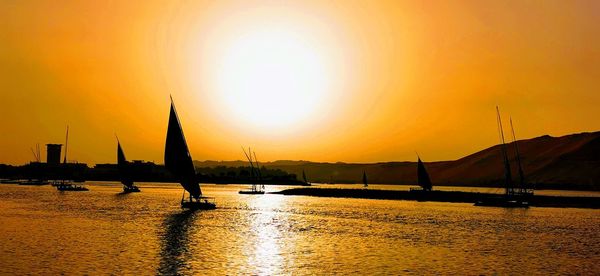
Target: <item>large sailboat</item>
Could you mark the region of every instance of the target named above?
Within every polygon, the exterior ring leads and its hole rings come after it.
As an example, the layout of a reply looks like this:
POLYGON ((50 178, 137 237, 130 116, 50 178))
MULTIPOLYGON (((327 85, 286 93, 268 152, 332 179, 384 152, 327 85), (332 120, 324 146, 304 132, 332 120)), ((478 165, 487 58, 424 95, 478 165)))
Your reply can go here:
POLYGON ((166 169, 174 176, 176 177, 184 189, 183 196, 181 200, 181 204, 182 208, 197 209, 215 209, 216 205, 213 198, 202 196, 202 193, 192 160, 180 122, 178 118, 174 103, 171 97, 170 114, 166 139, 164 159, 166 169), (185 194, 186 190, 190 198, 186 201, 185 194))
POLYGON ((123 185, 123 192, 125 193, 136 192, 140 192, 140 189, 134 183, 131 174, 131 168, 129 163, 126 159, 124 152, 121 147, 120 142, 117 137, 117 157, 118 169, 120 178, 123 185))
POLYGON ((265 185, 260 183, 262 180, 259 164, 255 154, 249 149, 248 153, 242 148, 246 157, 248 160, 251 167, 251 176, 253 183, 250 190, 240 190, 238 194, 265 194, 265 185), (254 161, 253 158, 253 153, 254 155, 254 161))
POLYGON ((515 149, 515 154, 519 168, 520 182, 518 186, 515 186, 512 179, 512 174, 508 154, 507 146, 505 142, 504 133, 501 119, 499 109, 500 108, 496 107, 497 113, 497 121, 499 134, 501 143, 500 148, 502 158, 504 166, 504 178, 505 194, 499 197, 491 197, 485 198, 475 203, 476 206, 514 207, 521 208, 525 208, 529 207, 529 202, 533 195, 533 190, 526 187, 520 156, 516 139, 514 132, 514 128, 512 128, 512 118, 511 121, 511 125, 513 137, 513 142, 515 149))

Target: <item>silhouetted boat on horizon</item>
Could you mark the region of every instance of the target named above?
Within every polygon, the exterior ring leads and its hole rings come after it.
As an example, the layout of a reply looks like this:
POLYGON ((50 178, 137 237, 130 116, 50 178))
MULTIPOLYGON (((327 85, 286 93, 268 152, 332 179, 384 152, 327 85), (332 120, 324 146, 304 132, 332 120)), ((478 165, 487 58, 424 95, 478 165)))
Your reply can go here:
POLYGON ((302 186, 311 186, 311 183, 309 182, 308 181, 304 170, 302 170, 302 174, 303 182, 301 185, 302 186))
POLYGON ((363 173, 363 179, 362 177, 363 184, 363 188, 366 188, 364 189, 368 188, 368 184, 366 172, 364 170, 363 173))
POLYGON ((74 184, 74 180, 67 176, 69 169, 67 165, 67 151, 68 147, 69 127, 67 126, 66 130, 65 153, 62 165, 62 171, 63 177, 62 179, 54 180, 52 182, 52 186, 56 187, 57 191, 88 191, 89 189, 79 184, 74 184))
POLYGON ((29 180, 19 181, 18 180, 18 185, 23 185, 36 186, 49 185, 50 183, 50 181, 41 179, 27 179, 29 180))
POLYGON ((497 111, 497 121, 499 134, 501 142, 500 147, 504 168, 505 191, 504 195, 496 197, 488 197, 476 202, 474 206, 490 206, 497 207, 520 208, 528 208, 533 195, 534 191, 526 185, 516 138, 512 124, 512 118, 510 121, 516 160, 517 160, 520 180, 518 188, 513 183, 507 148, 505 141, 502 123, 498 107, 496 107, 497 111))
POLYGON ((123 192, 126 193, 136 192, 140 192, 140 189, 134 183, 131 176, 130 165, 126 158, 119 141, 117 136, 118 147, 117 145, 117 157, 118 169, 120 178, 123 185, 123 192))
POLYGON ((166 139, 164 159, 166 169, 174 176, 178 179, 184 190, 181 202, 181 207, 191 209, 202 209, 206 210, 217 208, 214 202, 214 198, 202 196, 202 192, 196 176, 195 168, 193 164, 192 160, 180 122, 177 115, 173 100, 171 99, 171 103, 169 119, 166 139), (189 194, 189 199, 186 201, 185 194, 186 190, 189 194))
POLYGON ((417 193, 428 193, 432 191, 432 183, 429 175, 424 164, 418 155, 417 154, 418 159, 417 166, 417 184, 421 187, 417 188, 410 188, 410 192, 417 193))
POLYGON ((244 153, 248 160, 251 167, 251 178, 253 182, 250 190, 241 190, 237 193, 242 194, 247 194, 256 195, 265 193, 265 188, 264 184, 257 184, 257 182, 262 182, 262 179, 259 165, 254 151, 254 161, 252 158, 253 153, 249 147, 248 154, 242 147, 244 153), (256 163, 256 172, 255 170, 255 166, 254 162, 256 163))

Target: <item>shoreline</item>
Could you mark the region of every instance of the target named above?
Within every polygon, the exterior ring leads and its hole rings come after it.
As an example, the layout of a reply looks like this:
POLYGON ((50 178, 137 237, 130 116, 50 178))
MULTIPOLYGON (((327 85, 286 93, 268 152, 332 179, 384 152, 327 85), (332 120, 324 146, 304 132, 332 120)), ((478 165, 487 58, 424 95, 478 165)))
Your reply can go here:
MULTIPOLYGON (((439 202, 462 203, 473 203, 486 198, 497 197, 497 194, 455 191, 434 191, 427 193, 403 191, 365 189, 326 188, 293 188, 271 193, 289 196, 309 196, 339 198, 353 198, 368 199, 391 200, 428 201, 439 202)), ((534 195, 530 202, 530 206, 535 207, 575 208, 583 208, 600 209, 600 197, 557 196, 534 195)))

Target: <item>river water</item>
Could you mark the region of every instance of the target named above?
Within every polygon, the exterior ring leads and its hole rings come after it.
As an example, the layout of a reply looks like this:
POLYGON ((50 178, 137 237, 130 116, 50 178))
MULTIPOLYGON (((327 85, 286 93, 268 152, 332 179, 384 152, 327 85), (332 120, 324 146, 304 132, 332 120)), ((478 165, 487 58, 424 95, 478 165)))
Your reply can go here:
MULTIPOLYGON (((179 208, 182 189, 173 184, 141 183, 142 193, 120 194, 121 185, 117 183, 88 183, 89 192, 59 192, 50 186, 0 185, 0 275, 25 274, 53 275, 62 274, 134 274, 138 275, 175 274, 226 275, 243 274, 273 275, 376 274, 568 274, 596 274, 600 272, 600 210, 563 208, 508 209, 488 207, 476 207, 468 204, 358 199, 343 199, 272 195, 238 195, 241 185, 203 185, 204 194, 216 197, 219 210, 191 212, 179 208)), ((284 188, 268 186, 268 191, 284 188)))

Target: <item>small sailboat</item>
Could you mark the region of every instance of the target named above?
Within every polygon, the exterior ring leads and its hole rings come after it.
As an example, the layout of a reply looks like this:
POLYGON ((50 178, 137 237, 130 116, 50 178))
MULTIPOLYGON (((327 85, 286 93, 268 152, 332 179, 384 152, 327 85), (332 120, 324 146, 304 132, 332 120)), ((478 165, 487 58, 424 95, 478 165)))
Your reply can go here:
POLYGON ((39 144, 36 144, 36 148, 35 152, 33 148, 31 148, 31 150, 34 156, 35 161, 30 163, 29 165, 32 169, 32 175, 36 176, 37 177, 30 178, 27 180, 17 182, 17 184, 22 185, 38 186, 51 184, 50 183, 50 182, 42 177, 41 176, 40 168, 41 162, 41 157, 39 144))
POLYGON ((245 150, 245 149, 242 148, 246 157, 247 157, 251 167, 251 177, 254 183, 252 185, 250 190, 241 190, 240 189, 239 194, 254 194, 252 195, 260 194, 264 194, 265 192, 265 188, 264 184, 257 184, 257 182, 262 182, 262 179, 259 165, 254 151, 254 162, 252 158, 253 153, 249 147, 249 150, 247 154, 245 150), (256 162, 256 164, 253 163, 256 162))
POLYGON ((418 159, 417 166, 417 182, 420 187, 418 188, 411 188, 410 191, 413 192, 431 192, 432 190, 432 183, 430 179, 430 177, 426 169, 424 164, 418 155, 417 154, 418 159))
POLYGON ((178 118, 174 103, 171 97, 171 103, 169 119, 166 139, 164 159, 166 169, 174 176, 176 177, 184 189, 183 196, 181 200, 181 207, 191 209, 215 209, 216 205, 214 202, 214 198, 202 196, 202 193, 192 160, 180 122, 178 118), (189 199, 185 200, 185 194, 186 190, 189 194, 189 199))
POLYGON ((308 182, 304 169, 302 172, 302 176, 303 180, 302 186, 311 186, 311 184, 312 183, 308 182))
MULTIPOLYGON (((517 162, 518 160, 519 171, 521 179, 521 187, 515 188, 512 178, 507 146, 505 142, 502 123, 498 107, 496 107, 497 111, 497 121, 499 134, 501 143, 500 148, 504 166, 504 175, 505 195, 498 197, 493 197, 485 198, 476 202, 474 206, 488 206, 514 208, 525 208, 529 207, 529 201, 533 195, 533 191, 528 189, 524 188, 524 178, 522 169, 515 135, 514 134, 514 128, 512 129, 513 135, 513 143, 515 147, 517 162)), ((512 118, 511 120, 511 129, 512 127, 512 118)))
POLYGON ((117 157, 118 169, 120 178, 123 185, 123 192, 125 193, 136 192, 140 192, 140 188, 135 185, 131 176, 130 165, 126 158, 119 141, 117 136, 117 143, 118 141, 117 150, 117 157))
POLYGON ((69 127, 67 126, 66 130, 65 153, 62 166, 63 168, 63 178, 55 181, 51 184, 59 191, 87 191, 90 190, 82 185, 74 184, 72 179, 68 178, 66 174, 69 170, 67 162, 68 136, 69 138, 69 127))
POLYGON ((363 188, 366 188, 364 189, 368 188, 368 184, 366 172, 364 170, 363 173, 363 179, 362 177, 363 184, 363 188))

